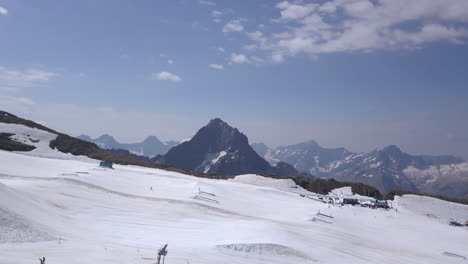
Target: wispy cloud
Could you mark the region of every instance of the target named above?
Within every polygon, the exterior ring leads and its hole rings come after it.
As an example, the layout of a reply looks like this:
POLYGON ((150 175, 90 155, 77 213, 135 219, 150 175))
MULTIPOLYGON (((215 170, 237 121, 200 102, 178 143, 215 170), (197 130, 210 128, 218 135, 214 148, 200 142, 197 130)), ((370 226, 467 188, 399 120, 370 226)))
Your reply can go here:
POLYGON ((240 32, 244 30, 244 26, 242 24, 242 20, 240 19, 235 19, 231 20, 223 27, 222 32, 226 33, 231 32, 240 32))
POLYGON ((223 13, 220 11, 216 10, 212 10, 210 14, 211 16, 216 18, 217 17, 221 17, 223 13))
POLYGON ((155 79, 162 81, 168 81, 177 83, 183 81, 182 78, 175 74, 165 71, 160 71, 162 72, 152 74, 152 78, 155 79))
POLYGON ((209 64, 208 66, 212 69, 219 70, 223 70, 224 68, 224 66, 220 64, 209 64))
POLYGON ((217 23, 221 23, 221 16, 224 14, 220 11, 216 10, 212 10, 210 14, 213 18, 213 21, 217 23))
POLYGON ((6 16, 7 14, 8 16, 8 10, 5 8, 1 6, 0 7, 0 15, 6 16))
POLYGON ((53 78, 57 76, 57 73, 33 68, 22 70, 15 70, 0 66, 0 90, 11 90, 9 91, 18 90, 24 88, 42 86, 53 78))
MULTIPOLYGON (((382 0, 378 1, 364 0, 332 0, 319 3, 308 3, 300 1, 282 1, 273 7, 279 11, 279 17, 270 19, 273 29, 268 32, 263 32, 263 27, 258 27, 256 32, 247 33, 248 38, 252 39, 253 45, 245 45, 250 51, 263 52, 262 56, 270 62, 282 62, 285 58, 303 53, 313 56, 320 54, 346 52, 366 52, 379 50, 406 49, 412 49, 423 48, 425 44, 436 42, 463 43, 468 40, 468 1, 450 0, 414 0, 410 1, 402 0, 382 0)), ((243 31, 243 28, 230 25, 225 31, 243 31)))
POLYGON ((242 54, 232 53, 230 58, 230 62, 232 63, 239 64, 249 63, 249 60, 245 54, 242 54))

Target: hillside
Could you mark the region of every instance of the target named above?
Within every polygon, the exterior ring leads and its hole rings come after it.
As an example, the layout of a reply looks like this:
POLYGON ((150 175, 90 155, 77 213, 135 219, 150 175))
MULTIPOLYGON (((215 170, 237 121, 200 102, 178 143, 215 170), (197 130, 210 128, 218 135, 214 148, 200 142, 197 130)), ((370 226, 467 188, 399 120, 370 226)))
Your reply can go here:
POLYGON ((178 171, 182 173, 191 173, 192 175, 209 176, 192 171, 188 171, 148 161, 131 155, 100 149, 96 144, 75 138, 59 132, 29 120, 24 119, 3 111, 0 111, 0 143, 0 149, 11 151, 27 151, 26 154, 50 157, 67 158, 78 156, 84 156, 89 158, 111 162, 126 165, 135 165, 153 168, 162 168, 167 170, 178 171))
POLYGON ((154 263, 156 251, 168 242, 167 263, 183 264, 190 263, 285 263, 422 263, 463 263, 462 258, 468 256, 466 245, 467 232, 464 228, 449 226, 448 221, 452 218, 462 221, 468 218, 468 206, 454 204, 431 198, 416 196, 397 197, 391 205, 395 208, 390 211, 349 206, 332 206, 301 196, 313 194, 297 186, 291 179, 274 179, 253 175, 242 175, 226 181, 206 179, 158 169, 117 165, 112 169, 99 168, 97 160, 77 157, 47 158, 36 156, 41 153, 19 153, 0 151, 0 192, 0 263, 34 263, 38 257, 46 256, 46 263, 154 263), (319 212, 333 216, 331 224, 311 219, 320 218, 319 212))
MULTIPOLYGON (((49 158, 72 159, 83 159, 90 158, 96 160, 102 160, 124 165, 136 165, 151 168, 158 168, 170 171, 174 171, 199 177, 208 178, 228 179, 234 177, 234 175, 229 175, 213 173, 206 173, 188 169, 172 167, 173 166, 153 162, 148 158, 144 156, 139 156, 131 153, 127 150, 105 150, 101 149, 95 144, 66 135, 29 120, 21 118, 6 112, 0 112, 0 149, 11 151, 17 151, 27 155, 39 156, 49 158)), ((284 163, 279 163, 274 167, 267 166, 267 172, 272 172, 274 174, 261 172, 270 177, 286 177, 299 181, 310 190, 324 194, 328 193, 331 189, 337 186, 351 186, 355 192, 361 194, 370 193, 377 198, 381 196, 379 192, 368 185, 363 188, 361 184, 339 182, 310 178, 303 175, 298 175, 297 171, 288 164, 284 163)))

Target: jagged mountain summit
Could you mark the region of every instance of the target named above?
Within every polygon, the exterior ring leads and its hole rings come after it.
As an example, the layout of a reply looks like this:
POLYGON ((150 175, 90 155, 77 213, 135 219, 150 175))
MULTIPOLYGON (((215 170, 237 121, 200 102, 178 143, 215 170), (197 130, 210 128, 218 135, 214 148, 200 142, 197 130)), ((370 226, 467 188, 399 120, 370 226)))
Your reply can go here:
POLYGON ((211 174, 234 175, 253 173, 258 174, 268 174, 295 175, 299 174, 293 167, 288 164, 281 163, 280 166, 273 166, 257 154, 249 144, 247 136, 242 133, 237 129, 230 126, 219 118, 214 118, 207 125, 203 127, 190 139, 171 149, 164 155, 156 157, 154 161, 184 169, 188 169, 211 174))
POLYGON ((275 164, 280 161, 286 162, 293 165, 298 171, 305 171, 322 178, 333 178, 344 181, 361 182, 375 187, 385 193, 394 189, 400 189, 412 191, 419 191, 439 194, 456 197, 468 197, 468 164, 463 159, 451 156, 418 156, 405 153, 393 145, 367 153, 354 153, 342 148, 329 149, 321 147, 314 140, 303 143, 272 149, 263 144, 251 144, 271 164, 275 164))
POLYGON ((100 148, 107 149, 122 150, 126 150, 135 155, 144 156, 151 158, 157 155, 166 153, 169 149, 179 144, 179 143, 175 141, 162 142, 158 138, 154 136, 150 136, 141 142, 137 143, 129 143, 131 144, 120 143, 111 136, 107 134, 105 134, 95 139, 93 139, 87 135, 81 135, 77 138, 97 144, 100 148))

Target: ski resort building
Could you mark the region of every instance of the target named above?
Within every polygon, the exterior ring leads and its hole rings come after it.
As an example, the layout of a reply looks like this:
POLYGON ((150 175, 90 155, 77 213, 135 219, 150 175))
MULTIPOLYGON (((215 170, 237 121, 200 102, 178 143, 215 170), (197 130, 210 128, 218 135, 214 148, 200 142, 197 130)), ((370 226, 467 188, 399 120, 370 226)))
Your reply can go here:
POLYGON ((113 168, 113 163, 109 162, 102 161, 101 163, 100 161, 100 167, 109 168, 113 168))

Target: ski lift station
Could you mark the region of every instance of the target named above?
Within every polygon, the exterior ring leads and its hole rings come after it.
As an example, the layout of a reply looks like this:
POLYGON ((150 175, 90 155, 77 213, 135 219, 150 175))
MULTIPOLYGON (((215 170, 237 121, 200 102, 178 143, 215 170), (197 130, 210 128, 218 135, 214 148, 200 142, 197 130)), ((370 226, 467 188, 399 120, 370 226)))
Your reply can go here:
POLYGON ((101 161, 100 163, 100 167, 107 168, 113 168, 113 163, 109 162, 101 161))

